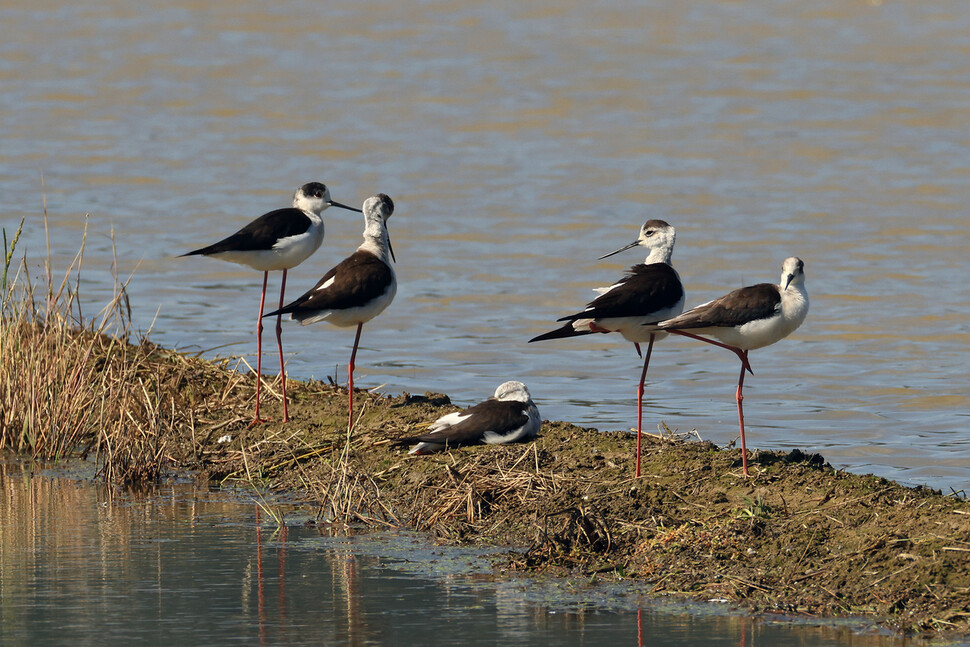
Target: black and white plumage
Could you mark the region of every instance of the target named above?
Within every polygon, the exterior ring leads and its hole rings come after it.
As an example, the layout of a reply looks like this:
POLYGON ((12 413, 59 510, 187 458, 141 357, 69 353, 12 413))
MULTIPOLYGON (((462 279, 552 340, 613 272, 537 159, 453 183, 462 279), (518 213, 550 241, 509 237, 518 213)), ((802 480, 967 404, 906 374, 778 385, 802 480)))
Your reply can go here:
MULTIPOLYGON (((211 245, 188 252, 182 256, 202 255, 245 265, 264 273, 257 328, 257 368, 256 407, 253 424, 260 422, 261 360, 262 356, 261 341, 263 326, 262 322, 269 271, 283 270, 279 304, 283 306, 287 271, 303 262, 319 248, 324 238, 324 224, 320 213, 331 205, 354 211, 359 210, 332 200, 327 186, 318 182, 310 182, 300 187, 294 194, 292 207, 271 211, 254 220, 232 235, 211 245)), ((276 330, 280 361, 280 373, 282 385, 283 414, 282 422, 288 421, 285 370, 281 338, 282 326, 278 318, 276 330)))
POLYGON ((642 427, 642 400, 644 384, 654 341, 668 336, 655 325, 682 312, 685 294, 679 275, 670 263, 676 236, 675 229, 663 220, 651 219, 641 227, 637 240, 600 258, 605 258, 637 246, 645 247, 649 252, 643 263, 631 267, 625 276, 611 286, 595 289, 601 295, 589 303, 583 311, 558 319, 567 322, 562 327, 533 338, 531 342, 601 333, 618 332, 627 340, 633 342, 640 356, 640 343, 647 341, 648 345, 637 393, 638 418, 637 433, 636 477, 640 477, 640 454, 642 427))
POLYGON ((392 265, 393 253, 386 224, 394 209, 393 201, 386 194, 379 194, 366 200, 363 205, 365 225, 363 242, 355 252, 325 274, 315 286, 291 303, 265 316, 288 314, 303 325, 324 321, 340 327, 358 326, 348 369, 349 409, 350 425, 353 425, 353 376, 356 354, 363 324, 380 314, 392 301, 397 291, 397 279, 392 265))
POLYGON ((533 338, 530 342, 578 336, 599 333, 618 332, 626 339, 639 347, 640 343, 667 336, 652 325, 682 312, 685 295, 678 273, 670 264, 675 238, 675 229, 663 220, 649 220, 641 228, 637 240, 615 251, 600 257, 601 260, 636 246, 644 246, 649 252, 643 263, 631 267, 624 276, 611 286, 594 289, 600 294, 581 311, 557 320, 567 322, 564 326, 533 338))
POLYGON ((182 256, 203 255, 245 265, 259 271, 287 270, 298 265, 311 256, 321 245, 324 237, 324 224, 320 213, 330 206, 334 206, 357 212, 361 210, 331 200, 328 186, 318 182, 311 182, 300 187, 294 195, 292 207, 274 210, 260 216, 232 235, 211 245, 189 252, 182 256))
POLYGON ((492 397, 467 409, 442 416, 429 427, 429 433, 399 440, 397 444, 403 445, 417 443, 408 454, 423 455, 444 449, 473 444, 503 444, 524 441, 535 437, 540 429, 542 420, 525 384, 517 381, 508 381, 499 386, 492 397))
POLYGON ((764 283, 740 288, 659 324, 659 328, 725 348, 735 353, 742 364, 736 396, 742 448, 742 472, 748 476, 742 400, 742 391, 745 372, 753 372, 748 361, 748 351, 772 344, 786 337, 796 330, 806 318, 809 308, 809 300, 805 285, 804 262, 796 257, 788 257, 783 263, 781 278, 779 285, 764 283), (703 335, 715 337, 718 341, 707 339, 703 335))

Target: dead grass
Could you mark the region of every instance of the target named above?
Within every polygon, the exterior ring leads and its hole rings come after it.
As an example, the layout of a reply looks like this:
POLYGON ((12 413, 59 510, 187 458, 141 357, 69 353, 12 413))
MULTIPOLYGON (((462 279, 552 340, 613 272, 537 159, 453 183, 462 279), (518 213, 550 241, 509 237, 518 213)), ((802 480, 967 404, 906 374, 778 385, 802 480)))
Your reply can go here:
POLYGON ((201 362, 159 349, 148 341, 131 343, 130 307, 127 294, 128 279, 122 280, 115 271, 114 295, 90 321, 83 316, 79 297, 85 240, 68 268, 56 274, 48 257, 39 281, 29 275, 27 257, 14 261, 23 225, 22 221, 9 243, 5 230, 0 330, 0 449, 45 460, 94 456, 100 476, 111 483, 133 483, 157 479, 181 447, 170 439, 186 430, 194 434, 194 410, 186 404, 196 390, 187 384, 190 375, 200 371, 201 362))

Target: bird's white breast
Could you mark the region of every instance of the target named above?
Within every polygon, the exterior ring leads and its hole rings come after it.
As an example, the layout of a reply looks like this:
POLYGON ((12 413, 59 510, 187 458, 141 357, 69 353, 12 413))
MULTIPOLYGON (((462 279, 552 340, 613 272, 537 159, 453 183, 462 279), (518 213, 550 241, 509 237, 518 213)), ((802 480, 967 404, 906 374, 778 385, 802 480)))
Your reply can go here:
POLYGON ((321 246, 324 236, 324 227, 322 223, 312 225, 305 233, 282 238, 276 243, 271 251, 285 262, 293 263, 287 267, 292 267, 301 263, 308 258, 321 246))

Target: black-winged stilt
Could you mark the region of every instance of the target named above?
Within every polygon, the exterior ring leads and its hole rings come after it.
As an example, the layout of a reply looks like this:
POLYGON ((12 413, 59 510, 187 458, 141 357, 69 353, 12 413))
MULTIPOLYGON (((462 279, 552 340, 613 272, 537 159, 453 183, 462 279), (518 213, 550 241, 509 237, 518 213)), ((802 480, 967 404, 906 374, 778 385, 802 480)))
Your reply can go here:
MULTIPOLYGON (((327 186, 318 182, 310 182, 300 187, 294 194, 292 207, 274 210, 259 217, 232 235, 209 246, 191 251, 181 256, 202 255, 245 265, 264 273, 257 329, 256 408, 252 425, 264 421, 260 418, 261 366, 262 351, 261 344, 263 311, 269 271, 282 270, 280 297, 280 308, 283 304, 287 271, 303 262, 319 248, 324 238, 324 224, 320 214, 331 205, 354 211, 358 209, 333 201, 327 186)), ((288 422, 285 369, 281 338, 282 326, 278 317, 276 331, 280 362, 283 408, 282 422, 288 422)))
POLYGON ((788 336, 802 324, 809 310, 809 299, 805 287, 804 261, 796 257, 788 257, 783 263, 780 284, 763 283, 737 289, 719 298, 696 307, 683 314, 660 323, 658 328, 728 349, 738 356, 742 364, 736 395, 740 432, 743 475, 749 477, 746 449, 742 403, 742 393, 745 370, 753 374, 748 359, 748 351, 772 344, 788 336), (700 335, 710 335, 721 341, 714 341, 700 335))
POLYGON ((508 381, 499 386, 492 397, 467 409, 442 416, 430 426, 428 433, 395 441, 400 445, 417 443, 408 454, 424 455, 443 449, 472 444, 502 444, 522 441, 535 437, 541 426, 541 418, 525 384, 517 381, 508 381))
POLYGON ((384 193, 367 199, 363 204, 365 226, 362 243, 355 252, 325 274, 315 286, 293 302, 265 316, 288 314, 303 325, 324 321, 340 327, 357 326, 353 349, 348 366, 349 428, 353 427, 353 378, 356 354, 363 324, 380 314, 391 302, 396 294, 397 284, 395 273, 391 262, 394 257, 386 224, 394 209, 393 201, 384 193))
POLYGON ((640 245, 650 251, 643 263, 631 267, 625 276, 611 286, 595 289, 601 295, 589 303, 583 311, 558 319, 567 323, 560 328, 533 338, 531 342, 599 333, 618 332, 627 340, 633 342, 640 357, 640 343, 647 342, 648 346, 637 391, 638 420, 637 425, 637 447, 635 476, 640 477, 642 420, 642 399, 645 379, 654 342, 667 335, 656 328, 655 324, 682 312, 685 295, 678 273, 670 264, 675 238, 675 228, 662 220, 652 219, 643 224, 636 240, 625 246, 600 258, 605 258, 640 245))

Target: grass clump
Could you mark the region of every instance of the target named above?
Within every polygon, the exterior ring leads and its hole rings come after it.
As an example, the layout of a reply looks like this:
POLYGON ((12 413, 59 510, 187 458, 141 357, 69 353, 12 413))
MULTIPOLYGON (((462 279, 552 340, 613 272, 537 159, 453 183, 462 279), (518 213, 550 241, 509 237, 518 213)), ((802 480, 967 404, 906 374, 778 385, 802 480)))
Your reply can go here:
POLYGON ((189 365, 173 369, 173 360, 147 341, 131 344, 131 323, 126 281, 121 281, 115 271, 114 295, 90 322, 83 317, 79 293, 84 241, 64 274, 54 275, 49 250, 40 281, 31 278, 26 255, 16 262, 17 247, 23 228, 23 220, 10 240, 3 229, 4 248, 0 305, 0 449, 51 461, 76 456, 96 458, 99 475, 116 484, 157 479, 162 470, 166 448, 163 438, 174 426, 184 423, 185 413, 180 411, 180 393, 171 387, 183 379, 189 365))

